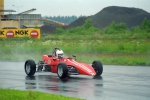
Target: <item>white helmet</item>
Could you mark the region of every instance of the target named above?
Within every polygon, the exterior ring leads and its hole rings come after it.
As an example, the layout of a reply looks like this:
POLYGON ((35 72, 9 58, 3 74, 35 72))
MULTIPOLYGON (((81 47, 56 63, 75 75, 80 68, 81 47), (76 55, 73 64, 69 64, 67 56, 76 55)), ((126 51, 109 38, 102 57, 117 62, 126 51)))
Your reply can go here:
POLYGON ((62 50, 56 50, 56 56, 59 58, 63 58, 64 53, 63 52, 62 50))

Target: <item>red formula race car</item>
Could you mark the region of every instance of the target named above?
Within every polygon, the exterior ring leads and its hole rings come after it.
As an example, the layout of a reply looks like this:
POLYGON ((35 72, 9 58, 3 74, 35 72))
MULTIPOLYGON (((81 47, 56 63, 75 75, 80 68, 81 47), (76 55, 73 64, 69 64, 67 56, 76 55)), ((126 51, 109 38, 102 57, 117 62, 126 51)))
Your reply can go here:
POLYGON ((24 66, 25 72, 28 76, 33 76, 37 70, 37 72, 40 71, 48 71, 53 73, 57 73, 57 74, 60 79, 63 79, 70 75, 78 75, 78 74, 94 76, 100 76, 102 74, 103 70, 103 66, 101 62, 97 60, 95 61, 93 61, 92 65, 81 62, 77 62, 76 60, 76 56, 74 55, 73 54, 74 60, 73 58, 65 57, 64 58, 64 54, 62 50, 58 48, 54 48, 52 52, 52 55, 43 55, 42 57, 42 61, 39 61, 36 65, 35 61, 30 59, 26 61, 24 66))

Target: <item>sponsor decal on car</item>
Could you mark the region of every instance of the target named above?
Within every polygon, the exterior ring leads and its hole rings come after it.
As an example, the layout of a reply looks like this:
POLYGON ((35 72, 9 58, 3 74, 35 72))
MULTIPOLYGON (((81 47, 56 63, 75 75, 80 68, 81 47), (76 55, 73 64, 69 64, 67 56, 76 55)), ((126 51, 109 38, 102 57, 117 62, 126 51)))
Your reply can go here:
POLYGON ((47 60, 49 61, 46 63, 51 64, 51 60, 47 60))
POLYGON ((90 69, 83 65, 73 60, 71 62, 68 58, 68 61, 78 66, 79 66, 84 69, 90 73, 92 73, 92 71, 90 69))

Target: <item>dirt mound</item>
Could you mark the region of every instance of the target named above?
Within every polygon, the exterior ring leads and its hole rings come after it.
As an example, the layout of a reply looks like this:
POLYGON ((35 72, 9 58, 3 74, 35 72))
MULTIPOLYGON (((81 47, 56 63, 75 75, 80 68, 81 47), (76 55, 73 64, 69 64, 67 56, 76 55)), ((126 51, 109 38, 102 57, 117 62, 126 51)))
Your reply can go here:
MULTIPOLYGON (((130 28, 134 27, 135 26, 140 26, 144 19, 145 18, 149 19, 150 21, 150 13, 147 12, 141 9, 137 8, 120 7, 116 6, 110 6, 108 7, 107 7, 103 9, 99 12, 96 14, 92 16, 86 17, 81 17, 76 20, 70 24, 68 25, 70 26, 63 27, 61 28, 65 28, 64 29, 73 27, 82 26, 84 23, 86 19, 91 18, 92 22, 94 25, 95 26, 102 29, 111 24, 113 21, 117 23, 123 22, 126 23, 127 27, 130 28)), ((41 27, 41 32, 44 33, 55 33, 55 31, 57 27, 58 26, 52 25, 46 25, 45 23, 45 25, 41 27)))
POLYGON ((85 22, 86 19, 90 17, 81 17, 79 18, 70 24, 69 25, 68 27, 70 28, 73 27, 82 26, 85 22))
MULTIPOLYGON (((131 28, 138 25, 141 25, 142 21, 143 23, 144 18, 146 18, 150 20, 150 13, 147 12, 141 9, 137 8, 120 7, 117 6, 109 6, 111 7, 107 7, 103 9, 99 12, 96 14, 92 16, 91 15, 91 19, 94 25, 95 26, 99 28, 104 28, 109 25, 114 21, 117 23, 123 22, 127 24, 127 27, 131 28)), ((86 17, 82 18, 80 18, 70 24, 69 27, 75 27, 83 25, 85 20, 88 18, 86 17)))

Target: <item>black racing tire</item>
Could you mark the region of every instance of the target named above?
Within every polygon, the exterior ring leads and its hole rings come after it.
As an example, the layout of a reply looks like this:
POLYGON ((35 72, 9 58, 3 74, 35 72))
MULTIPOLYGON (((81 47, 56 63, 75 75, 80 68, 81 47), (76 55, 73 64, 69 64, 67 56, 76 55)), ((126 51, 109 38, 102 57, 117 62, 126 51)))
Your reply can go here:
POLYGON ((68 69, 66 64, 61 62, 61 63, 58 64, 57 69, 57 74, 60 79, 65 79, 68 75, 68 69))
POLYGON ((36 70, 36 66, 35 61, 30 59, 31 60, 28 60, 26 61, 24 66, 25 72, 28 76, 33 76, 35 74, 36 70))
POLYGON ((102 61, 96 60, 94 62, 93 60, 92 66, 94 69, 96 73, 96 76, 100 76, 103 72, 103 66, 101 62, 102 61))

